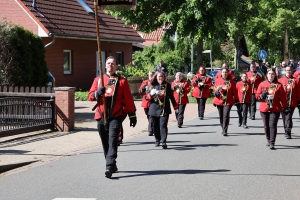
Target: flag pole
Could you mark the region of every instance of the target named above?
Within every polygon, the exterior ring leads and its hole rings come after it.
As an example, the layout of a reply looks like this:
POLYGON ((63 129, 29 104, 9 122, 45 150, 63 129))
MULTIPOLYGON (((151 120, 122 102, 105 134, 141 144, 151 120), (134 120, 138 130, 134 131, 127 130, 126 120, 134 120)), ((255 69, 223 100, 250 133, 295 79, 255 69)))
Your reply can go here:
MULTIPOLYGON (((94 0, 95 17, 96 25, 97 40, 98 48, 98 54, 99 68, 100 68, 99 70, 101 82, 101 86, 104 87, 104 83, 102 67, 101 47, 100 42, 99 22, 98 17, 98 0, 94 0)), ((106 131, 108 129, 107 124, 107 119, 106 106, 107 108, 106 101, 104 93, 102 96, 104 111, 104 123, 106 131)))

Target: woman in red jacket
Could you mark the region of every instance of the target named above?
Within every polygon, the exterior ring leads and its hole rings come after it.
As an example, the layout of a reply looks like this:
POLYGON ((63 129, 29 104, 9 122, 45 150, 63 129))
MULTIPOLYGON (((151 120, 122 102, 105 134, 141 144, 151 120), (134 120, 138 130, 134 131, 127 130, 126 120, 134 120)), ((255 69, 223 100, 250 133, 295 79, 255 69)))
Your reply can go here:
POLYGON ((266 136, 267 142, 267 146, 269 146, 271 150, 275 149, 274 145, 276 140, 277 132, 277 126, 280 115, 280 112, 285 111, 283 112, 288 112, 288 106, 286 100, 286 96, 282 84, 277 81, 276 73, 274 69, 268 69, 267 74, 267 80, 263 81, 259 86, 257 90, 256 96, 257 100, 261 100, 260 106, 259 108, 260 112, 264 125, 264 131, 266 136))
POLYGON ((150 115, 148 114, 149 112, 150 103, 146 98, 146 92, 149 88, 150 84, 151 85, 150 81, 153 76, 155 72, 153 71, 149 71, 148 76, 148 80, 144 80, 141 85, 138 91, 139 94, 142 94, 142 103, 141 105, 144 109, 144 111, 147 117, 148 121, 148 134, 149 136, 153 136, 152 123, 152 119, 150 115))
POLYGON ((215 96, 212 102, 217 108, 219 113, 220 123, 220 124, 222 128, 222 132, 223 136, 227 136, 227 132, 229 124, 231 106, 235 104, 235 102, 238 103, 238 100, 236 86, 235 81, 231 79, 228 75, 229 70, 227 68, 223 68, 221 74, 221 78, 217 79, 214 86, 214 90, 213 92, 215 96))
POLYGON ((247 77, 246 73, 242 73, 241 76, 241 81, 236 84, 236 87, 238 95, 238 99, 239 103, 237 107, 237 110, 239 118, 239 128, 242 124, 243 128, 248 129, 247 122, 247 116, 249 104, 251 100, 252 94, 252 88, 251 83, 247 81, 247 77))
POLYGON ((210 77, 208 76, 206 76, 206 70, 204 66, 200 66, 198 70, 198 73, 194 76, 192 81, 191 82, 191 83, 194 88, 191 95, 192 96, 196 98, 198 106, 198 116, 200 120, 203 120, 205 109, 206 100, 210 97, 210 88, 212 85, 212 81, 210 77))
POLYGON ((175 80, 172 83, 171 87, 173 91, 173 95, 177 104, 178 104, 178 112, 175 112, 176 117, 178 124, 178 126, 180 129, 183 123, 184 115, 185 108, 187 103, 189 103, 188 96, 186 95, 190 92, 190 88, 189 85, 187 81, 182 80, 182 74, 181 72, 177 72, 175 76, 175 80))
POLYGON ((283 121, 283 123, 285 131, 285 136, 287 139, 291 139, 291 132, 293 125, 292 117, 294 112, 295 108, 299 106, 300 100, 300 88, 298 79, 295 79, 292 75, 292 71, 293 69, 289 66, 285 68, 286 73, 285 77, 283 77, 278 80, 283 86, 285 93, 287 101, 288 106, 290 111, 289 113, 285 113, 283 112, 281 113, 283 121))

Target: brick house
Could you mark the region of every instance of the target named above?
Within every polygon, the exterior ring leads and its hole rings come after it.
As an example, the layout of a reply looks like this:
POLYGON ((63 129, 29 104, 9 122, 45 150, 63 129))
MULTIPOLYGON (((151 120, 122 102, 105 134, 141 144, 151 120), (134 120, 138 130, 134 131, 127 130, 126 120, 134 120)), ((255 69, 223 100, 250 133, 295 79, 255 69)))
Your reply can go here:
MULTIPOLYGON (((13 23, 24 27, 25 29, 30 30, 41 37, 45 45, 46 51, 46 60, 49 71, 55 76, 55 86, 65 86, 76 87, 77 89, 88 90, 95 76, 99 75, 99 70, 97 58, 97 53, 98 49, 96 37, 96 30, 93 1, 91 0, 85 3, 84 0, 1 0, 0 5, 0 20, 5 19, 13 23)), ((132 44, 137 43, 141 43, 144 41, 138 33, 130 27, 125 27, 122 20, 116 19, 112 16, 104 13, 103 11, 99 11, 99 26, 100 32, 102 65, 104 69, 105 58, 110 55, 114 56, 117 60, 117 64, 126 65, 132 61, 132 44)))

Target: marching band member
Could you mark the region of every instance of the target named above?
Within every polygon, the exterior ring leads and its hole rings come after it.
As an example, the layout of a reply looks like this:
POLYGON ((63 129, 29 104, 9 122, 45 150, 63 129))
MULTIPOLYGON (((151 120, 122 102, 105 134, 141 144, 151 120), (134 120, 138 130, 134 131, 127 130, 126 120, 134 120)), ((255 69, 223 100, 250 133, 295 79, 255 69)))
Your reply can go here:
POLYGON ((178 106, 176 102, 172 93, 171 86, 166 80, 165 73, 163 72, 156 72, 150 82, 151 85, 147 94, 147 98, 150 102, 149 115, 152 116, 153 123, 153 127, 155 139, 155 146, 159 146, 162 142, 162 148, 165 149, 167 148, 167 136, 168 130, 167 126, 169 117, 169 114, 171 114, 170 101, 172 102, 175 112, 178 112, 178 106))
MULTIPOLYGON (((230 69, 229 71, 229 67, 227 63, 223 63, 222 68, 222 69, 224 68, 228 69, 228 75, 230 80, 234 80, 235 82, 236 78, 234 74, 230 69)), ((215 76, 215 80, 216 80, 222 77, 222 70, 219 70, 215 76)))
POLYGON ((236 85, 236 87, 238 95, 239 104, 237 104, 237 110, 239 118, 239 127, 242 125, 243 128, 248 129, 247 122, 247 116, 249 104, 250 100, 251 102, 252 92, 252 87, 250 82, 248 82, 246 73, 242 73, 241 76, 241 81, 239 81, 236 85))
POLYGON ((189 102, 187 94, 190 92, 190 88, 188 82, 184 80, 182 80, 182 74, 181 72, 177 72, 175 76, 175 80, 172 83, 171 87, 173 91, 173 95, 177 104, 178 104, 178 112, 175 112, 176 117, 178 125, 178 126, 180 129, 183 123, 185 107, 189 102))
POLYGON ((256 94, 256 98, 261 101, 259 109, 264 125, 264 130, 266 137, 267 141, 267 145, 271 150, 275 149, 274 145, 276 140, 277 132, 277 126, 281 111, 288 113, 288 106, 286 100, 286 96, 282 85, 277 80, 275 69, 268 69, 267 74, 267 80, 263 81, 259 86, 256 94))
POLYGON ((249 113, 249 119, 254 120, 255 120, 256 106, 256 104, 257 100, 255 95, 257 91, 257 89, 259 85, 262 81, 262 79, 260 75, 259 76, 256 70, 256 66, 255 63, 251 63, 250 66, 250 71, 246 73, 248 80, 251 84, 252 94, 250 106, 249 113))
POLYGON ((295 79, 292 75, 292 67, 289 66, 285 68, 286 73, 285 77, 283 77, 278 80, 283 86, 285 93, 287 102, 290 112, 287 113, 281 112, 282 117, 283 121, 283 125, 285 130, 285 136, 287 139, 291 139, 291 132, 293 125, 292 117, 295 109, 296 107, 300 107, 300 87, 298 79, 295 79))
POLYGON ((122 124, 122 120, 124 113, 128 114, 130 121, 130 126, 136 127, 135 126, 137 122, 135 111, 135 106, 133 98, 131 94, 130 88, 127 80, 120 75, 115 73, 118 67, 116 64, 115 57, 109 56, 106 60, 106 73, 102 77, 99 76, 95 78, 91 87, 89 91, 88 97, 90 101, 97 101, 95 108, 96 109, 94 118, 97 122, 98 127, 98 131, 101 138, 104 154, 106 161, 106 168, 105 175, 107 178, 111 178, 112 174, 116 172, 118 169, 116 165, 117 152, 118 148, 118 136, 122 124), (106 102, 106 110, 104 110, 103 94, 106 102), (106 112, 107 121, 105 124, 104 117, 104 112, 106 112), (102 85, 101 77, 103 78, 104 85, 102 85))
POLYGON ((229 128, 230 114, 231 106, 238 103, 238 100, 236 86, 235 81, 231 79, 230 78, 228 72, 230 71, 226 68, 222 68, 222 77, 218 79, 215 81, 214 90, 213 92, 215 96, 212 102, 217 107, 219 114, 220 124, 222 128, 222 132, 223 136, 227 136, 228 126, 229 128))
POLYGON ((208 76, 206 76, 206 70, 204 66, 200 66, 196 75, 194 76, 192 81, 191 82, 191 83, 194 88, 191 95, 192 96, 196 98, 198 106, 198 116, 200 120, 203 120, 205 109, 206 101, 210 96, 210 88, 212 85, 212 81, 210 77, 208 76))
POLYGON ((144 80, 141 85, 138 91, 139 94, 142 94, 142 102, 141 107, 143 107, 148 120, 148 134, 149 136, 153 136, 152 123, 152 119, 150 115, 149 116, 149 111, 150 103, 146 98, 146 92, 150 85, 150 81, 153 76, 155 72, 153 71, 149 71, 148 76, 148 80, 144 80))

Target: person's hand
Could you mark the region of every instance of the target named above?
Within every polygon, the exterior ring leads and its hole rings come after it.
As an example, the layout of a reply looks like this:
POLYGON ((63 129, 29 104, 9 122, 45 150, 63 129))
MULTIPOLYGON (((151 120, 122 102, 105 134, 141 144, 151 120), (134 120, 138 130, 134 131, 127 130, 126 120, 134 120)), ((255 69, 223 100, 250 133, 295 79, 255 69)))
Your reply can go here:
POLYGON ((222 89, 222 85, 218 85, 220 86, 217 86, 217 90, 222 89))
POLYGON ((175 91, 178 87, 179 89, 179 85, 175 85, 173 88, 174 88, 175 91))
POLYGON ((94 96, 97 100, 101 95, 105 94, 105 89, 107 88, 104 87, 102 87, 98 89, 97 92, 93 93, 96 95, 94 96))
POLYGON ((143 92, 147 91, 146 90, 146 86, 147 88, 146 84, 141 90, 143 92))
POLYGON ((283 108, 283 111, 286 116, 290 111, 290 108, 283 108))
POLYGON ((196 77, 195 82, 200 82, 200 80, 201 79, 197 78, 196 77))
POLYGON ((157 93, 156 89, 152 89, 150 93, 151 96, 155 95, 157 93))
POLYGON ((235 105, 236 105, 240 104, 239 100, 235 100, 235 105))
POLYGON ((216 91, 215 94, 216 97, 220 97, 221 95, 222 94, 218 91, 216 91))
POLYGON ((137 123, 137 119, 136 116, 131 116, 129 117, 130 123, 130 127, 133 126, 131 127, 135 127, 137 123))
POLYGON ((270 94, 268 92, 264 92, 260 95, 261 99, 266 99, 268 94, 270 94))

